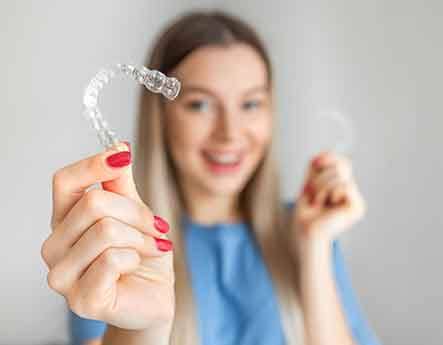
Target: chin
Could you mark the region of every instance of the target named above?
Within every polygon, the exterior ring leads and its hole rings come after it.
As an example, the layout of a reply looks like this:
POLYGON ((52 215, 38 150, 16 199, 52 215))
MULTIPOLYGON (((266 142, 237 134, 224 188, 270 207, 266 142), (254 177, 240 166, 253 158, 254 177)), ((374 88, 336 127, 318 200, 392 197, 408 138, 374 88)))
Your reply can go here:
POLYGON ((210 191, 213 194, 226 196, 240 194, 246 185, 251 174, 242 174, 242 176, 229 176, 219 177, 209 176, 205 174, 206 176, 199 181, 204 184, 206 189, 210 191))
POLYGON ((220 184, 215 184, 207 185, 207 187, 211 192, 212 194, 222 196, 230 196, 239 194, 242 190, 243 185, 241 185, 237 183, 218 183, 220 184))

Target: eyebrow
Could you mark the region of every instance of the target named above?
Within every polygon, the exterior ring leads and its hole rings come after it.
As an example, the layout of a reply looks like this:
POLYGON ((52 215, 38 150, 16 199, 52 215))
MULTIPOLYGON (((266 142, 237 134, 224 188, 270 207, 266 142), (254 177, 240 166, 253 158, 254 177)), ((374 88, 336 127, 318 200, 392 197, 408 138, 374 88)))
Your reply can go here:
MULTIPOLYGON (((189 84, 183 87, 181 94, 183 95, 190 92, 198 92, 205 93, 211 95, 215 97, 216 96, 214 92, 207 88, 201 86, 189 84)), ((247 95, 257 92, 261 91, 265 91, 269 90, 267 85, 260 85, 251 88, 247 90, 242 94, 247 95)))

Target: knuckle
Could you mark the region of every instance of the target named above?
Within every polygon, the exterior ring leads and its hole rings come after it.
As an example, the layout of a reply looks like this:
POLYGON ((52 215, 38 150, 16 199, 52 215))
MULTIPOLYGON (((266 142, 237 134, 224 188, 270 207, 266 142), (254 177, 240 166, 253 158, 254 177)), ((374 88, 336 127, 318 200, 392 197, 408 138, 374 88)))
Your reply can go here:
POLYGON ((97 171, 102 165, 102 159, 101 155, 97 155, 90 157, 86 162, 86 169, 90 170, 91 171, 97 171))
POLYGON ((104 199, 103 194, 101 190, 95 189, 93 189, 89 191, 83 196, 84 200, 84 207, 90 212, 94 215, 98 217, 102 215, 103 215, 104 209, 103 211, 104 199))
POLYGON ((98 239, 102 241, 107 243, 111 243, 115 241, 115 240, 118 236, 118 232, 116 228, 116 223, 112 218, 108 217, 104 217, 98 221, 94 226, 94 231, 98 239))
POLYGON ((114 271, 118 270, 120 266, 120 259, 116 250, 112 248, 109 248, 104 251, 101 255, 101 259, 104 265, 108 268, 114 271))
POLYGON ((63 184, 63 180, 64 168, 62 168, 55 171, 52 177, 52 185, 54 190, 58 190, 63 184))
POLYGON ((53 269, 49 271, 47 275, 47 282, 49 287, 53 290, 61 294, 63 294, 63 285, 59 275, 58 276, 57 272, 53 269))
POLYGON ((43 260, 49 268, 50 262, 50 237, 48 237, 43 243, 40 250, 40 254, 43 260))

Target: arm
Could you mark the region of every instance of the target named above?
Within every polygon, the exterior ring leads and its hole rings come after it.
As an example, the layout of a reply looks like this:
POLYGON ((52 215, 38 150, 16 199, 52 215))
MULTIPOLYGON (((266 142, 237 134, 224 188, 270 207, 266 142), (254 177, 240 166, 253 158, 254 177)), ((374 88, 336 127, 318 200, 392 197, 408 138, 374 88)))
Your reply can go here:
POLYGON ((127 330, 118 328, 113 326, 109 326, 105 334, 103 341, 103 345, 119 345, 123 344, 128 345, 169 345, 171 332, 172 328, 172 322, 168 322, 163 325, 155 325, 149 329, 143 330, 127 330))
POLYGON ((336 285, 348 326, 351 330, 355 342, 360 345, 380 345, 380 342, 375 335, 368 323, 362 311, 357 298, 352 287, 351 280, 347 271, 340 245, 339 240, 334 240, 332 246, 332 258, 333 262, 336 285))
POLYGON ((69 310, 69 331, 72 345, 111 345, 115 344, 136 345, 149 345, 153 344, 158 345, 169 345, 169 339, 172 328, 172 322, 168 322, 161 326, 156 325, 147 330, 139 331, 124 330, 107 324, 101 321, 83 318, 69 310))
POLYGON ((320 238, 315 241, 304 242, 300 263, 300 275, 301 303, 304 311, 305 329, 307 344, 312 345, 336 344, 337 345, 350 345, 354 343, 344 315, 336 288, 333 270, 331 263, 332 252, 330 241, 326 238, 320 238))
POLYGON ((301 304, 304 311, 307 340, 307 344, 314 345, 335 344, 340 345, 357 344, 362 345, 377 344, 373 337, 361 336, 370 334, 360 314, 348 280, 345 274, 343 261, 338 250, 337 242, 333 239, 339 234, 345 231, 362 218, 365 212, 365 204, 352 173, 351 162, 346 158, 330 152, 325 152, 312 160, 307 172, 303 192, 298 196, 297 205, 292 212, 292 230, 295 252, 300 265, 299 271, 301 304))
POLYGON ((85 342, 85 345, 100 345, 102 344, 102 340, 103 339, 100 338, 91 340, 85 342))

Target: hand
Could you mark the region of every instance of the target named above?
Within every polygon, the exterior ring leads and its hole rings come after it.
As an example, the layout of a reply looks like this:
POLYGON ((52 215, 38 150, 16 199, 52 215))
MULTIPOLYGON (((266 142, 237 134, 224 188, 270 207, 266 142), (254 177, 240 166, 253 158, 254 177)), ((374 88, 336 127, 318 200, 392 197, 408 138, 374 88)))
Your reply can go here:
POLYGON ((134 330, 146 329, 153 325, 160 325, 173 321, 175 301, 172 243, 166 239, 167 223, 158 221, 154 227, 154 216, 138 195, 132 175, 130 156, 126 146, 122 145, 117 149, 113 149, 74 163, 57 171, 53 178, 53 210, 51 222, 52 233, 42 245, 42 256, 49 269, 48 283, 51 288, 65 297, 70 308, 77 314, 83 317, 100 320, 120 328, 134 330), (103 189, 85 190, 96 182, 102 182, 103 189), (123 150, 127 152, 115 157, 116 152, 123 150), (119 163, 126 166, 115 167, 119 163))
POLYGON ((323 238, 331 239, 346 230, 363 217, 366 208, 365 203, 360 193, 352 175, 352 169, 350 161, 346 158, 332 152, 324 152, 311 161, 305 181, 303 191, 298 197, 295 206, 292 220, 297 232, 298 240, 308 239, 323 238))

